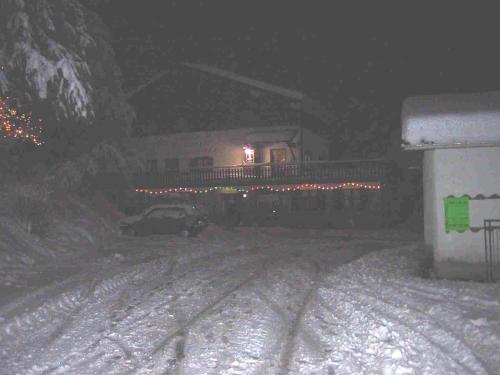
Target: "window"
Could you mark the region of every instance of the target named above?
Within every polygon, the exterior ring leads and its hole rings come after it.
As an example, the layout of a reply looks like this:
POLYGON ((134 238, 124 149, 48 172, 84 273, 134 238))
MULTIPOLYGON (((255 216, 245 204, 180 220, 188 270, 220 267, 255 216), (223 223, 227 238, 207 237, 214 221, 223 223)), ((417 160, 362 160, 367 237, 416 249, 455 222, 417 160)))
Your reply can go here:
POLYGON ((160 219, 164 217, 164 210, 160 209, 157 209, 152 211, 147 215, 148 220, 149 219, 160 219))
POLYGON ((155 159, 150 159, 146 161, 146 172, 149 173, 157 173, 158 171, 158 167, 157 160, 155 159))
POLYGON ((168 171, 178 170, 179 168, 179 159, 175 158, 168 158, 164 160, 165 166, 165 170, 168 171))
POLYGON ((150 212, 147 216, 148 219, 164 219, 168 218, 172 219, 176 219, 184 217, 186 214, 185 209, 178 207, 172 207, 170 208, 166 208, 156 209, 150 212))
POLYGON ((255 150, 249 147, 245 147, 244 149, 245 155, 245 162, 248 163, 254 163, 255 161, 255 150))
POLYGON ((286 158, 286 150, 285 148, 281 148, 279 149, 272 149, 270 150, 271 156, 270 154, 271 163, 284 163, 287 161, 286 158))
POLYGON ((211 157, 198 157, 190 160, 189 166, 191 169, 206 168, 211 168, 213 165, 213 158, 211 157))

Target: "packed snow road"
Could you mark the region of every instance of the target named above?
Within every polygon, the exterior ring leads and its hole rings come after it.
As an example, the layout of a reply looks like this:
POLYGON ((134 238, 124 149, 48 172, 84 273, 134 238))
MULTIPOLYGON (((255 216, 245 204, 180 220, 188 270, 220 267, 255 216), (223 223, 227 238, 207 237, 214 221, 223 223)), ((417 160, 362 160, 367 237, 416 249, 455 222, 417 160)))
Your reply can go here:
POLYGON ((420 258, 413 254, 420 244, 397 236, 356 235, 340 232, 329 233, 280 231, 260 231, 243 228, 233 232, 210 228, 198 239, 184 239, 173 236, 159 236, 139 239, 123 238, 106 251, 106 256, 80 266, 79 272, 35 290, 0 307, 0 373, 11 374, 369 374, 494 374, 500 367, 497 358, 500 303, 497 285, 485 285, 447 284, 435 286, 437 282, 420 278, 420 258))

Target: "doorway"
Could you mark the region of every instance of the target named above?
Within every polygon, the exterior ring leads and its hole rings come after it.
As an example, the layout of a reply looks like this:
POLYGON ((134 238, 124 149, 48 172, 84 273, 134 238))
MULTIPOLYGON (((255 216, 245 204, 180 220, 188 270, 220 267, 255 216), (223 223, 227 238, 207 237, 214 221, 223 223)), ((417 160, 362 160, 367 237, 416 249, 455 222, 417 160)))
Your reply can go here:
POLYGON ((278 149, 271 149, 270 151, 271 173, 271 177, 277 177, 284 176, 284 174, 286 166, 284 165, 286 162, 286 149, 284 148, 280 148, 278 149))
POLYGON ((286 149, 284 148, 280 148, 278 149, 271 149, 270 152, 270 160, 272 164, 285 163, 286 163, 286 149))

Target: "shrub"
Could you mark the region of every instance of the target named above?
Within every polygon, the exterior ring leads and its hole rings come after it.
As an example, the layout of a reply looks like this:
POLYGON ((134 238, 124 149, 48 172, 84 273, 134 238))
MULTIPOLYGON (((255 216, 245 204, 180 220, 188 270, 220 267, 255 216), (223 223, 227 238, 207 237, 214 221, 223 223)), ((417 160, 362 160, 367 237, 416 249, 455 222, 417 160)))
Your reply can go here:
POLYGON ((42 236, 46 235, 50 226, 50 202, 49 198, 50 194, 45 186, 37 184, 19 183, 10 186, 7 192, 7 196, 9 203, 11 216, 15 218, 27 232, 42 236))
POLYGON ((115 194, 121 190, 128 190, 128 178, 127 172, 128 168, 126 160, 118 149, 112 145, 103 143, 96 146, 89 152, 80 156, 74 160, 67 161, 54 167, 49 175, 48 181, 54 189, 86 196, 91 197, 98 191, 108 194, 115 194))

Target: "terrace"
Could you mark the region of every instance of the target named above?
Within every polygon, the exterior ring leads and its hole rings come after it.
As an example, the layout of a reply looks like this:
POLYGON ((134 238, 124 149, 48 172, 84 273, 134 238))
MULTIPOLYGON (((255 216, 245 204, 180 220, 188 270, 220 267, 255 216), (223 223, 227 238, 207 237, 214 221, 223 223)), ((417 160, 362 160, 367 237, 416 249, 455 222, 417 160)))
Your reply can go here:
POLYGON ((243 187, 259 185, 322 184, 345 183, 382 183, 387 179, 389 166, 388 162, 383 160, 355 160, 353 161, 316 161, 272 164, 268 163, 233 166, 210 167, 185 170, 167 170, 162 173, 143 173, 136 176, 135 184, 138 189, 182 188, 189 187, 209 187, 213 186, 224 187, 243 187))

